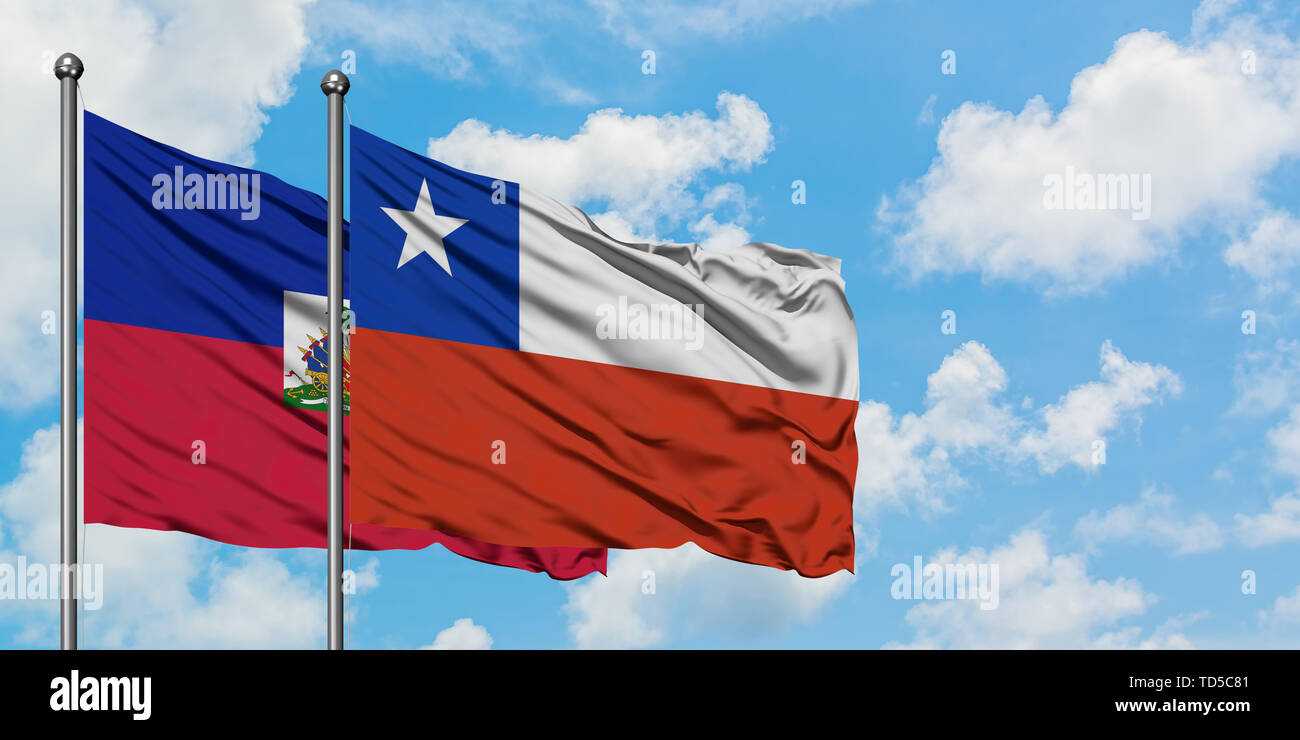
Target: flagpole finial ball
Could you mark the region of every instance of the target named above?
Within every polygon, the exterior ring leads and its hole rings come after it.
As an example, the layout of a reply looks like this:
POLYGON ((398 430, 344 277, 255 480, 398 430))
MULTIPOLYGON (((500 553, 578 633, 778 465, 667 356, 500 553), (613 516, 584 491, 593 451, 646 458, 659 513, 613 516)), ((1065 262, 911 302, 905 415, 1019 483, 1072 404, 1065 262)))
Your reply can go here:
POLYGON ((75 54, 69 53, 64 53, 57 58, 53 70, 56 77, 61 80, 65 78, 70 77, 75 80, 80 78, 84 71, 84 66, 81 60, 75 54))
POLYGON ((327 96, 336 93, 342 95, 346 95, 350 87, 350 82, 347 76, 339 70, 332 70, 323 77, 321 84, 321 90, 327 96))

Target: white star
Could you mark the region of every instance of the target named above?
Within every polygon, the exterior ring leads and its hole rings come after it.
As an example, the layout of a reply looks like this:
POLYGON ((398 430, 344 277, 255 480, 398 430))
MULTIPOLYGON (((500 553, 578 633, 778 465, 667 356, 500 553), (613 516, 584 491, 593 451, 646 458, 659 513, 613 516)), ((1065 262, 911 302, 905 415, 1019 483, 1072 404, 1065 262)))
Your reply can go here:
POLYGON ((397 267, 401 267, 421 253, 428 253, 450 276, 452 272, 443 240, 468 220, 437 215, 431 202, 426 181, 422 181, 421 189, 414 210, 409 211, 391 208, 381 209, 407 233, 397 267))

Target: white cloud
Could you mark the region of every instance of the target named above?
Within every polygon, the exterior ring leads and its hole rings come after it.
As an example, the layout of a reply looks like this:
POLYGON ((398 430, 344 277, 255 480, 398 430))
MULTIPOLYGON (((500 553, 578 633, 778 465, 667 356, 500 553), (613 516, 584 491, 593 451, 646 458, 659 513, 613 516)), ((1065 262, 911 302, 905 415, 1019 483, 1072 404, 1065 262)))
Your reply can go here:
POLYGON ((1080 553, 1050 555, 1043 532, 1028 528, 994 549, 972 548, 962 556, 953 551, 939 553, 929 562, 998 564, 1000 595, 997 609, 983 610, 977 600, 923 601, 907 611, 906 622, 916 633, 910 642, 887 644, 893 648, 1033 649, 1115 648, 1189 646, 1186 637, 1172 629, 1158 630, 1144 641, 1140 630, 1120 625, 1123 620, 1143 614, 1155 600, 1137 581, 1121 577, 1108 582, 1087 573, 1087 557, 1080 553))
POLYGON ((1143 628, 1136 626, 1124 627, 1102 635, 1092 646, 1098 649, 1133 650, 1189 650, 1197 647, 1183 631, 1185 627, 1210 615, 1208 611, 1202 611, 1191 614, 1178 615, 1167 620, 1152 630, 1149 636, 1143 637, 1143 628))
POLYGON ((1075 523, 1075 535, 1082 540, 1089 551, 1095 552, 1100 545, 1111 541, 1146 542, 1169 549, 1177 555, 1216 550, 1223 546, 1224 538, 1221 527, 1202 512, 1193 516, 1180 516, 1175 510, 1175 496, 1149 488, 1142 491, 1137 503, 1114 506, 1101 516, 1095 509, 1075 523))
POLYGON ((1052 473, 1069 461, 1083 468, 1093 467, 1094 441, 1101 440, 1120 425, 1123 416, 1127 414, 1138 418, 1137 413, 1142 407, 1182 393, 1181 382, 1176 374, 1165 366, 1129 361, 1108 339, 1101 348, 1101 379, 1073 389, 1057 402, 1044 408, 1042 412, 1046 425, 1044 429, 1027 433, 1017 444, 1018 453, 1034 457, 1044 472, 1052 473))
POLYGON ((803 0, 797 4, 778 0, 670 0, 648 3, 637 0, 589 0, 589 4, 601 15, 604 28, 631 45, 651 44, 680 44, 696 38, 731 38, 764 30, 775 26, 828 15, 842 8, 863 4, 868 0, 803 0))
POLYGON ((935 115, 934 111, 938 98, 936 94, 930 94, 927 98, 917 116, 916 122, 921 125, 931 125, 935 123, 935 115))
POLYGON ((1271 609, 1259 613, 1260 620, 1265 626, 1274 627, 1295 627, 1300 626, 1300 586, 1298 586, 1290 596, 1281 596, 1276 599, 1271 609))
POLYGON ((671 550, 610 551, 607 578, 589 578, 568 587, 569 599, 564 608, 569 617, 569 629, 576 645, 581 648, 647 648, 673 640, 702 634, 717 637, 751 636, 776 632, 813 619, 827 603, 845 591, 855 578, 846 571, 816 579, 804 578, 797 573, 736 562, 713 555, 690 543, 671 550))
MULTIPOLYGON (((1240 514, 1235 515, 1237 537, 1244 546, 1257 548, 1300 539, 1300 492, 1291 492, 1272 500, 1268 511, 1252 515, 1240 514)), ((1269 430, 1266 436, 1270 448, 1272 469, 1283 475, 1300 479, 1300 403, 1291 407, 1288 416, 1269 430)))
POLYGON ((327 42, 333 46, 362 40, 366 48, 356 60, 357 70, 361 75, 370 64, 413 63, 441 76, 456 79, 470 78, 474 75, 477 62, 484 61, 496 65, 513 65, 535 40, 527 17, 539 10, 531 3, 483 4, 441 0, 414 2, 363 3, 350 0, 326 0, 315 7, 311 15, 312 35, 318 42, 327 42))
POLYGON ((1278 339, 1271 349, 1244 352, 1238 356, 1235 365, 1233 383, 1236 393, 1236 399, 1230 413, 1251 414, 1270 414, 1300 401, 1300 340, 1278 339))
POLYGON ((940 367, 928 377, 923 414, 908 413, 895 420, 888 405, 868 400, 861 405, 855 429, 858 438, 859 460, 855 507, 867 519, 882 506, 905 506, 913 500, 927 513, 946 510, 945 492, 964 483, 951 464, 953 456, 980 448, 1005 449, 1018 423, 1010 409, 995 399, 1007 386, 1007 374, 984 345, 972 341, 963 344, 941 362, 940 367))
POLYGON ((1262 217, 1251 229, 1245 238, 1234 241, 1225 251, 1224 258, 1228 264, 1241 269, 1258 283, 1263 293, 1269 294, 1287 291, 1290 287, 1287 277, 1288 273, 1300 265, 1300 222, 1286 212, 1271 212, 1262 217))
POLYGON ((244 0, 223 3, 193 2, 164 4, 114 0, 92 4, 21 3, 5 8, 5 42, 0 50, 8 87, 5 137, 0 138, 0 157, 11 171, 24 174, 0 180, 0 212, 6 225, 0 244, 6 267, 0 273, 0 293, 6 296, 6 308, 0 321, 0 356, 7 358, 0 373, 0 407, 19 408, 44 401, 56 392, 58 338, 41 333, 41 313, 58 309, 58 239, 58 94, 51 67, 57 54, 73 50, 87 64, 81 87, 88 108, 139 132, 206 157, 244 163, 252 160, 252 146, 266 120, 265 109, 285 102, 307 45, 303 9, 308 0, 274 3, 244 0))
POLYGON ((256 550, 244 550, 232 562, 211 561, 207 575, 211 582, 203 598, 182 599, 178 605, 150 616, 140 615, 133 625, 134 644, 151 646, 170 645, 197 648, 319 648, 325 643, 324 589, 314 588, 314 580, 295 573, 270 553, 256 550))
MULTIPOLYGON (((382 63, 400 62, 417 65, 441 77, 473 80, 491 66, 505 70, 572 104, 592 103, 593 95, 559 79, 546 65, 546 53, 539 46, 559 32, 575 44, 604 43, 604 38, 591 39, 590 30, 640 51, 652 42, 655 47, 679 46, 701 38, 733 38, 774 29, 789 23, 828 15, 841 8, 862 4, 868 0, 805 0, 796 4, 759 0, 672 0, 650 3, 621 0, 590 0, 585 4, 561 4, 527 0, 491 5, 453 0, 320 0, 311 18, 312 37, 328 43, 331 50, 359 42, 366 47, 365 55, 382 63)), ((627 57, 630 70, 640 65, 639 57, 627 57)), ((369 64, 363 59, 357 60, 358 71, 369 64)))
POLYGON ((957 452, 972 448, 998 445, 1013 431, 1015 421, 1009 408, 994 401, 1007 387, 1008 378, 1005 371, 984 345, 968 341, 943 360, 938 370, 927 378, 925 419, 929 437, 942 447, 957 452))
MULTIPOLYGON (((241 552, 230 561, 218 559, 218 545, 191 535, 88 524, 84 537, 83 563, 103 565, 102 608, 83 613, 86 644, 91 647, 288 648, 318 648, 324 639, 323 586, 315 578, 292 572, 274 555, 260 551, 241 552)), ((15 563, 20 555, 30 563, 59 563, 58 497, 59 473, 58 425, 39 430, 24 444, 19 473, 0 489, 1 562, 15 563)), ((57 601, 9 601, 0 617, 24 628, 25 639, 46 644, 57 642, 57 601)))
MULTIPOLYGON (((895 234, 895 264, 914 275, 976 271, 987 279, 1027 282, 1053 293, 1087 292, 1143 266, 1176 259, 1180 238, 1199 229, 1254 222, 1268 208, 1261 195, 1265 177, 1300 147, 1300 46, 1287 37, 1266 33, 1250 18, 1232 19, 1209 13, 1200 15, 1201 34, 1182 44, 1147 29, 1120 37, 1108 59, 1075 75, 1066 107, 1055 113, 1041 97, 1031 98, 1019 113, 969 101, 945 118, 937 140, 938 155, 925 175, 882 202, 877 215, 895 234), (1048 175, 1064 175, 1068 166, 1079 174, 1150 174, 1150 219, 1135 219, 1129 210, 1069 210, 1045 208, 1045 185, 1048 175), (1243 49, 1256 54, 1255 74, 1243 73, 1243 49), (1233 111, 1252 111, 1244 118, 1233 111)), ((1273 238, 1280 229, 1265 227, 1256 244, 1229 249, 1229 261, 1255 271, 1294 257, 1273 238)))
POLYGON ((749 205, 743 186, 733 182, 717 186, 705 194, 700 203, 700 207, 709 211, 689 227, 692 234, 703 248, 724 251, 740 246, 751 241, 751 236, 746 227, 750 222, 749 205), (719 220, 718 213, 731 212, 730 220, 719 220))
POLYGON ((577 132, 568 138, 516 134, 504 129, 494 129, 476 118, 463 121, 444 137, 430 139, 427 155, 454 166, 519 182, 565 202, 577 204, 606 204, 626 226, 648 234, 661 219, 671 228, 700 204, 701 198, 694 190, 706 172, 746 171, 762 162, 772 147, 771 125, 765 112, 749 97, 723 92, 717 98, 718 117, 712 119, 702 111, 679 114, 629 116, 616 107, 592 112, 577 132))
POLYGON ((1091 472, 1094 440, 1104 440, 1131 419, 1140 420, 1140 408, 1180 392, 1179 377, 1165 366, 1130 361, 1107 340, 1100 350, 1101 379, 1072 388, 1059 401, 1034 412, 1031 404, 1011 404, 1000 400, 1008 385, 1008 375, 985 346, 973 341, 965 343, 943 360, 938 370, 929 376, 922 414, 907 413, 896 419, 887 405, 867 400, 860 408, 856 428, 859 444, 859 467, 855 506, 864 517, 882 506, 899 506, 914 500, 925 511, 936 512, 946 509, 945 492, 963 484, 952 462, 961 455, 979 454, 1011 464, 1033 460, 1042 473, 1053 474, 1068 463, 1091 472))
POLYGON ((600 229, 615 239, 631 243, 659 244, 664 241, 652 231, 647 234, 640 231, 617 211, 608 211, 590 216, 600 229))
POLYGON ((691 225, 690 230, 704 249, 727 250, 743 245, 751 241, 751 237, 747 229, 733 222, 720 223, 713 213, 708 213, 691 225))
POLYGON ((595 104, 597 100, 596 95, 591 91, 560 79, 553 74, 543 75, 537 82, 542 91, 557 98, 566 104, 587 106, 595 104))
POLYGON ((1300 478, 1300 403, 1291 408, 1288 417, 1269 430, 1267 438, 1273 454, 1273 467, 1280 473, 1300 478))
POLYGON ((860 517, 869 518, 878 508, 902 508, 914 501, 926 512, 938 512, 947 509, 943 493, 960 485, 963 481, 950 465, 950 456, 945 449, 932 443, 929 437, 929 428, 923 417, 908 413, 896 421, 888 405, 867 400, 860 405, 855 425, 859 456, 854 502, 860 517))
POLYGON ((462 618, 456 620, 453 625, 439 632, 433 643, 420 648, 430 650, 487 650, 491 648, 494 640, 483 626, 474 624, 472 618, 462 618))
POLYGON ((354 578, 354 586, 358 594, 377 589, 380 583, 379 568, 379 561, 377 557, 371 556, 367 560, 360 568, 353 570, 354 578))
POLYGON ((1254 515, 1236 514, 1237 536, 1245 546, 1253 548, 1263 547, 1291 540, 1300 540, 1300 494, 1292 493, 1273 499, 1269 511, 1254 515))

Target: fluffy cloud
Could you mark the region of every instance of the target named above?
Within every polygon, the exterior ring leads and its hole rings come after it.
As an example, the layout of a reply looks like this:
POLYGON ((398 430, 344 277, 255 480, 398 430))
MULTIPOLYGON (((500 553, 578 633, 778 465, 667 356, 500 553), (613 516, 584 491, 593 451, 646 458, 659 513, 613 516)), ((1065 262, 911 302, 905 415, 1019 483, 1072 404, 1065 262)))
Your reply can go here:
MULTIPOLYGON (((84 612, 83 622, 87 644, 94 647, 285 648, 317 648, 324 640, 323 587, 316 579, 291 572, 275 555, 260 551, 244 551, 228 562, 220 559, 217 544, 187 534, 86 525, 82 562, 103 565, 102 609, 84 612)), ((58 425, 37 431, 24 445, 19 474, 0 489, 0 562, 15 564, 21 555, 30 563, 51 564, 59 562, 58 497, 59 475, 58 425)), ((39 644, 56 642, 58 619, 56 601, 9 601, 0 618, 26 627, 21 638, 39 644)), ((372 569, 365 581, 378 580, 372 569)))
POLYGON ((935 121, 934 109, 938 99, 937 95, 931 93, 927 98, 917 116, 916 121, 918 125, 932 125, 935 121))
POLYGON ((752 240, 746 227, 751 219, 748 209, 749 203, 743 187, 737 183, 727 183, 711 189, 703 198, 700 204, 701 208, 708 211, 704 216, 690 225, 690 232, 705 249, 726 250, 742 245, 752 240), (729 220, 719 221, 718 215, 730 212, 729 220))
MULTIPOLYGON (((636 229, 649 234, 661 220, 671 227, 702 203, 694 189, 706 172, 745 171, 762 162, 772 147, 771 125, 765 112, 749 97, 723 92, 717 98, 718 117, 712 119, 701 110, 683 114, 629 116, 619 109, 604 109, 591 114, 576 133, 567 138, 516 134, 504 129, 494 129, 476 118, 463 121, 445 136, 429 140, 428 155, 452 165, 522 183, 558 199, 575 204, 604 204, 619 217, 614 230, 636 229)), ((700 225, 703 232, 717 231, 700 225)))
MULTIPOLYGON (((130 629, 132 644, 152 647, 170 645, 197 648, 318 648, 325 644, 325 621, 321 606, 325 600, 324 590, 316 587, 313 579, 292 571, 274 556, 263 551, 246 550, 239 553, 232 562, 210 561, 205 575, 210 584, 201 598, 174 593, 180 603, 136 617, 130 629)), ((124 545, 127 551, 157 537, 151 533, 130 538, 124 545)), ((123 625, 122 614, 111 614, 115 625, 123 625)), ((92 621, 87 628, 98 628, 92 621)))
POLYGON ((1006 449, 1018 422, 1010 408, 996 401, 1007 385, 1007 374, 985 346, 974 341, 965 343, 943 360, 939 368, 928 377, 923 414, 908 413, 895 421, 888 405, 867 400, 860 408, 855 427, 860 452, 855 505, 864 517, 884 505, 904 505, 911 499, 920 504, 923 510, 934 512, 947 508, 942 493, 963 483, 951 464, 952 456, 978 448, 1006 449))
POLYGON ((1262 624, 1267 627, 1300 627, 1300 586, 1297 586, 1291 595, 1278 597, 1270 610, 1260 612, 1259 616, 1262 624))
POLYGON ((1279 339, 1271 349, 1243 352, 1236 360, 1233 383, 1236 393, 1236 399, 1230 413, 1243 414, 1270 414, 1300 401, 1300 341, 1279 339))
POLYGON ((1007 374, 985 346, 968 341, 943 360, 938 370, 927 378, 925 419, 929 437, 939 446, 957 452, 972 448, 997 445, 1009 435, 1016 424, 1009 409, 996 403, 994 399, 1007 388, 1007 374))
POLYGON ((1091 646, 1099 649, 1132 650, 1189 650, 1197 647, 1183 631, 1185 627, 1209 616, 1209 612, 1202 611, 1191 614, 1181 614, 1167 620, 1154 628, 1148 636, 1143 637, 1143 628, 1136 626, 1128 626, 1104 634, 1091 646))
POLYGON ((581 648, 644 648, 662 644, 670 640, 704 634, 714 637, 763 634, 785 629, 791 624, 810 621, 828 603, 847 589, 855 577, 845 571, 817 579, 805 578, 794 572, 756 566, 720 558, 690 544, 670 550, 611 551, 607 578, 589 578, 568 587, 569 597, 565 609, 569 616, 569 629, 576 645, 581 648))
POLYGON ((1120 625, 1123 620, 1143 614, 1155 600, 1137 581, 1120 577, 1112 581, 1098 579, 1087 572, 1087 557, 1081 553, 1050 555, 1043 532, 1028 528, 994 549, 973 548, 961 556, 954 551, 938 553, 930 562, 998 565, 1000 597, 997 609, 983 610, 977 600, 924 601, 908 610, 905 622, 916 632, 913 641, 891 643, 885 647, 902 648, 1013 649, 1131 648, 1138 647, 1190 647, 1189 640, 1170 626, 1143 638, 1139 629, 1120 625))
POLYGON ((1300 478, 1300 403, 1291 408, 1288 417, 1269 430, 1267 437, 1273 456, 1272 466, 1280 473, 1300 478))
POLYGON ((4 271, 0 271, 0 292, 6 296, 7 308, 0 320, 0 355, 8 358, 0 372, 0 407, 19 407, 44 401, 56 392, 58 343, 56 337, 41 333, 41 312, 57 310, 58 301, 58 142, 59 101, 52 66, 58 52, 75 51, 86 63, 82 94, 88 108, 143 133, 207 157, 245 163, 252 160, 252 147, 266 119, 265 109, 285 102, 307 44, 303 13, 307 0, 272 3, 244 0, 218 4, 199 2, 161 4, 121 0, 87 4, 21 3, 5 9, 5 42, 0 49, 9 85, 5 136, 0 139, 0 157, 11 171, 24 174, 0 181, 0 202, 5 225, 0 248, 6 254, 4 271))
POLYGON ((1244 237, 1233 242, 1224 252, 1224 259, 1228 264, 1241 269, 1258 283, 1265 295, 1289 290, 1288 273, 1300 265, 1300 222, 1286 212, 1271 212, 1262 217, 1244 237))
MULTIPOLYGON (((609 39, 636 49, 675 46, 702 38, 734 38, 817 17, 825 17, 843 8, 864 4, 869 0, 805 0, 795 3, 760 0, 671 0, 651 3, 605 0, 566 4, 527 0, 491 5, 453 0, 319 0, 311 19, 312 36, 336 46, 364 43, 367 55, 384 63, 399 62, 416 64, 441 77, 474 80, 490 68, 499 68, 527 80, 535 90, 552 94, 569 104, 590 104, 593 95, 562 80, 547 68, 546 53, 539 47, 559 31, 568 37, 581 36, 581 43, 607 45, 609 39)), ((641 63, 639 58, 629 57, 630 69, 641 63)))
MULTIPOLYGON (((1236 514, 1235 519, 1237 538, 1247 547, 1257 548, 1300 539, 1300 492, 1291 492, 1272 500, 1269 510, 1254 515, 1236 514)), ((1271 459, 1271 467, 1280 475, 1300 479, 1300 403, 1292 406, 1288 415, 1266 433, 1271 459)))
POLYGON ((1292 493, 1277 498, 1272 501, 1269 511, 1254 515, 1237 514, 1235 518, 1238 537, 1243 544, 1251 548, 1263 547, 1292 540, 1300 540, 1300 494, 1292 493))
POLYGON ((1288 217, 1259 218, 1269 210, 1261 195, 1264 178, 1286 158, 1300 152, 1300 89, 1293 84, 1300 71, 1300 45, 1288 38, 1263 31, 1253 19, 1203 13, 1198 18, 1198 34, 1182 45, 1162 34, 1143 30, 1118 39, 1108 59, 1075 75, 1066 106, 1055 114, 1041 97, 1031 98, 1018 114, 981 103, 965 103, 945 119, 937 140, 938 154, 927 172, 877 209, 883 224, 894 232, 896 264, 914 275, 976 271, 988 279, 1028 282, 1055 293, 1088 291, 1140 267, 1175 256, 1180 238, 1203 227, 1258 223, 1248 238, 1228 250, 1228 261, 1261 276, 1268 268, 1294 263, 1293 248, 1282 243, 1292 224, 1288 217), (1048 176, 1064 176, 1069 166, 1076 175, 1150 175, 1150 218, 1141 218, 1141 209, 1079 210, 1046 208, 1048 176), (1252 111, 1246 118, 1232 111, 1252 111))
POLYGON ((804 0, 798 3, 782 2, 778 0, 669 0, 665 2, 647 3, 634 0, 589 0, 589 4, 601 15, 604 28, 631 45, 651 43, 672 44, 702 37, 729 38, 766 29, 778 24, 794 22, 825 15, 845 7, 863 4, 868 0, 804 0))
POLYGON ((420 648, 430 650, 487 650, 491 648, 494 640, 483 626, 474 624, 473 620, 469 618, 462 618, 456 620, 451 627, 446 628, 437 634, 433 643, 420 648))
POLYGON ((719 222, 713 213, 708 213, 691 225, 690 230, 702 247, 706 249, 727 250, 740 246, 751 241, 749 232, 742 226, 734 222, 719 222))
MULTIPOLYGON (((525 22, 526 16, 538 11, 528 3, 490 5, 443 0, 376 3, 351 0, 323 0, 311 15, 312 38, 330 43, 364 41, 372 59, 381 63, 416 63, 441 76, 456 79, 472 78, 478 61, 498 65, 515 63, 525 47, 533 42, 532 24, 525 22)), ((368 64, 364 59, 357 62, 359 67, 368 64)))
POLYGON ((1176 374, 1165 366, 1129 361, 1108 339, 1101 348, 1101 379, 1073 389, 1058 401, 1042 410, 1045 428, 1027 433, 1018 443, 1016 451, 1036 459, 1044 472, 1052 473, 1068 462, 1083 467, 1092 467, 1093 441, 1104 440, 1107 434, 1118 427, 1124 414, 1134 414, 1144 406, 1181 393, 1181 382, 1176 374))
POLYGON ((1142 492, 1137 503, 1114 506, 1101 516, 1095 509, 1076 523, 1075 533, 1090 551, 1096 551, 1101 544, 1112 541, 1145 542, 1166 548, 1179 555, 1219 549, 1223 545, 1224 537, 1220 526, 1203 513, 1192 516, 1180 516, 1176 511, 1175 496, 1148 488, 1142 492))
POLYGON ((860 516, 868 518, 880 508, 906 507, 909 502, 916 502, 924 512, 937 512, 945 509, 944 492, 959 486, 963 480, 952 468, 948 451, 932 443, 924 416, 908 413, 895 421, 889 405, 866 400, 859 408, 855 429, 859 452, 859 461, 854 502, 860 516))
POLYGON ((1140 420, 1141 408, 1181 392, 1178 376, 1166 366, 1130 361, 1107 340, 1100 350, 1101 379, 1071 389, 1055 403, 1034 411, 1015 407, 1000 400, 1008 384, 1007 374, 985 346, 973 341, 959 346, 928 378, 924 412, 904 414, 896 420, 887 405, 870 401, 861 404, 856 426, 860 456, 856 505, 861 515, 869 517, 877 507, 917 502, 923 510, 940 511, 946 508, 944 493, 964 483, 953 467, 954 458, 975 452, 1011 464, 1034 461, 1041 472, 1051 474, 1068 464, 1093 471, 1093 441, 1106 439, 1130 420, 1140 420))

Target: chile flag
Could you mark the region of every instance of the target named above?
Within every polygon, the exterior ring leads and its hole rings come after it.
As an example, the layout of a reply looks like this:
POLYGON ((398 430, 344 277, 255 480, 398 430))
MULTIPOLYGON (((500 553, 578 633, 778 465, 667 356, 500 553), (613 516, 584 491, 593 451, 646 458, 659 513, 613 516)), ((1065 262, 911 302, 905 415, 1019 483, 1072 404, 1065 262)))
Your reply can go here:
POLYGON ((854 428, 858 394, 857 336, 837 258, 755 242, 725 253, 690 244, 627 243, 611 238, 581 211, 512 182, 454 169, 352 127, 353 286, 357 313, 352 501, 354 519, 379 525, 423 528, 516 545, 670 549, 689 541, 716 555, 817 577, 853 567, 852 497, 858 457, 854 428))

